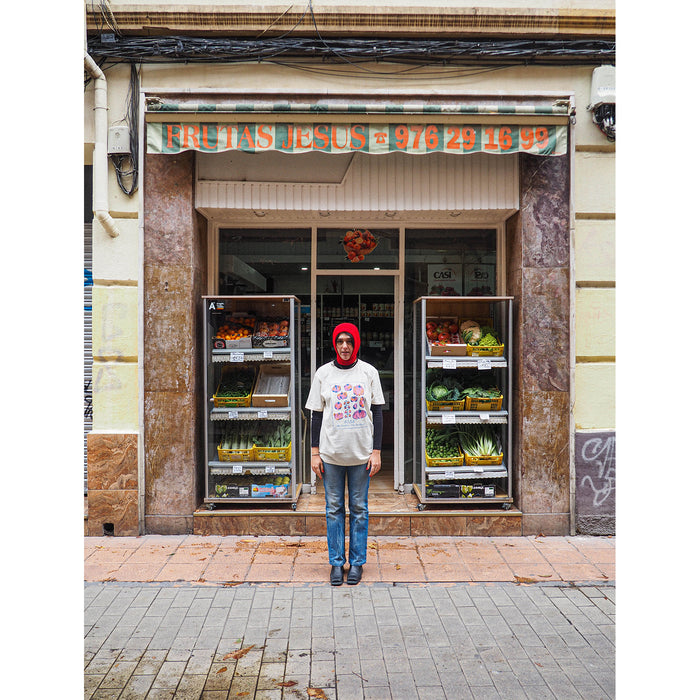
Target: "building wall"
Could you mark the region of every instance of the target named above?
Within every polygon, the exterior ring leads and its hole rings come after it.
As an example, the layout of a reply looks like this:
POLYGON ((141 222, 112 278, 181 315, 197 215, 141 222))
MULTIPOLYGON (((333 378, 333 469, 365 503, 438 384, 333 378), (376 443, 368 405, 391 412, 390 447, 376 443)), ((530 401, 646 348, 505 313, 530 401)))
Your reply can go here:
MULTIPOLYGON (((573 424, 575 428, 576 526, 581 532, 604 533, 614 529, 615 356, 614 329, 615 290, 614 243, 615 199, 614 185, 615 149, 598 130, 586 110, 593 66, 572 67, 536 66, 505 67, 496 71, 465 73, 458 77, 436 78, 434 69, 412 71, 410 80, 393 77, 390 83, 344 67, 327 66, 323 72, 311 73, 295 69, 293 65, 143 65, 141 69, 141 85, 149 90, 189 88, 247 91, 276 94, 282 85, 287 93, 358 94, 382 97, 390 89, 420 98, 433 95, 554 93, 574 96, 577 114, 574 130, 572 244, 575 291, 571 311, 574 315, 573 424)), ((94 324, 94 419, 92 432, 88 437, 88 533, 101 535, 104 523, 114 523, 116 534, 135 534, 139 529, 138 476, 140 421, 140 389, 144 386, 138 370, 140 316, 138 282, 143 266, 139 244, 140 192, 130 198, 121 192, 110 166, 109 207, 121 233, 117 238, 111 238, 94 220, 94 324)), ((107 66, 109 125, 121 124, 125 115, 129 81, 129 65, 107 66)), ((85 91, 85 163, 91 163, 94 136, 92 86, 85 91)), ((191 278, 195 289, 202 264, 190 262, 191 278)), ((156 501, 145 493, 142 514, 156 501)), ((187 224, 193 234, 201 228, 201 222, 187 224)), ((562 8, 570 3, 534 3, 562 8)), ((610 8, 611 3, 601 1, 590 6, 610 8)), ((384 63, 378 70, 390 71, 392 67, 384 63)), ((502 8, 503 3, 484 3, 502 8)), ((187 323, 194 323, 194 311, 187 323)), ((124 2, 124 6, 144 3, 124 2)), ((445 5, 425 2, 420 5, 445 5)))

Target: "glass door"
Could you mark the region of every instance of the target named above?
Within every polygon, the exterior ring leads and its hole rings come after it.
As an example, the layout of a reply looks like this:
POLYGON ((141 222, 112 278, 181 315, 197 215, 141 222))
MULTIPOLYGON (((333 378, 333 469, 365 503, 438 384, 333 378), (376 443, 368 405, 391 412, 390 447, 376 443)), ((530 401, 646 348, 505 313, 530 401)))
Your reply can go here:
MULTIPOLYGON (((340 322, 353 322, 360 331, 361 345, 359 358, 374 366, 378 370, 385 399, 383 422, 382 461, 384 477, 393 473, 392 488, 403 490, 403 470, 398 473, 399 453, 395 448, 400 431, 397 421, 399 414, 394 408, 402 405, 402 397, 397 395, 395 377, 401 376, 398 365, 403 353, 403 345, 395 302, 399 277, 394 271, 369 271, 352 274, 345 270, 318 271, 316 276, 315 313, 312 309, 312 341, 316 348, 314 369, 334 359, 335 355, 332 345, 332 331, 340 322)), ((385 477, 374 481, 369 488, 376 489, 381 484, 388 483, 385 477)), ((315 487, 315 475, 312 475, 312 488, 315 487)))

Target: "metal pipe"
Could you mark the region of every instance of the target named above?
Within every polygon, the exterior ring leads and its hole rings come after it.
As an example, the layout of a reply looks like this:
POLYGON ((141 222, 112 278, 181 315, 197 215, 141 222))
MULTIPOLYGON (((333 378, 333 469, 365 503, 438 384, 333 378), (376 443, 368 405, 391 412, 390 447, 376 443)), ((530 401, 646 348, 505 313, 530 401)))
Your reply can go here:
POLYGON ((93 210, 95 216, 111 237, 116 237, 120 234, 118 228, 108 209, 108 170, 107 137, 108 133, 107 82, 103 72, 87 52, 83 55, 85 68, 95 80, 95 141, 93 157, 93 210))

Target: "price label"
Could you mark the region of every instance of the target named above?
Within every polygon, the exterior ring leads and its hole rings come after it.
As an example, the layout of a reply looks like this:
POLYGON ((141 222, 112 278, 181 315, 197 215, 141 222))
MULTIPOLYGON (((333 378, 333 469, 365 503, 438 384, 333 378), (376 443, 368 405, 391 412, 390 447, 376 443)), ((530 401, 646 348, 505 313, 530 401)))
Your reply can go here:
POLYGON ((454 470, 446 470, 445 473, 445 478, 448 479, 453 479, 455 478, 455 474, 454 470))
POLYGON ((273 358, 273 354, 272 350, 264 350, 263 354, 263 358, 266 359, 271 359, 273 358))
POLYGON ((258 416, 258 418, 265 419, 268 417, 268 411, 265 409, 261 410, 259 410, 257 414, 258 416))
POLYGON ((238 417, 238 411, 236 410, 232 410, 228 411, 228 418, 231 419, 237 419, 238 417))
POLYGON ((442 424, 456 424, 456 416, 452 413, 443 413, 442 416, 442 424))
POLYGON ((232 468, 232 473, 235 474, 242 474, 243 469, 242 465, 233 465, 232 468))
POLYGON ((491 358, 479 358, 477 361, 477 370, 490 370, 492 367, 491 358))
POLYGON ((478 473, 482 473, 484 472, 484 468, 482 467, 476 466, 478 467, 474 467, 474 471, 478 473))
POLYGON ((275 466, 273 465, 266 465, 265 468, 265 473, 268 474, 275 473, 275 466))
POLYGON ((230 353, 230 362, 237 362, 241 363, 244 362, 244 354, 239 352, 234 352, 230 353))
POLYGON ((479 416, 481 421, 488 421, 490 418, 490 414, 486 413, 480 413, 479 416))
POLYGON ((455 358, 450 358, 445 357, 443 360, 442 365, 443 369, 456 369, 457 365, 456 360, 455 358))

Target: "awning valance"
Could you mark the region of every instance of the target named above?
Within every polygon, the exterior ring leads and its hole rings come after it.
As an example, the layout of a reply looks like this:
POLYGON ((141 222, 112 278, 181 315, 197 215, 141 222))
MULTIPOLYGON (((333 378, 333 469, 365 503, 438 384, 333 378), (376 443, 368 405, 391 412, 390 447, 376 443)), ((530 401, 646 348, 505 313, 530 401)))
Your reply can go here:
POLYGON ((538 155, 564 155, 567 150, 567 126, 560 124, 521 124, 431 122, 377 123, 360 121, 334 122, 312 121, 301 117, 299 121, 280 122, 261 119, 236 123, 192 120, 147 123, 147 153, 177 153, 188 150, 212 153, 234 150, 256 153, 274 151, 289 153, 323 152, 330 153, 347 153, 360 152, 372 154, 403 152, 410 154, 443 153, 463 154, 478 153, 506 154, 520 152, 538 155))

